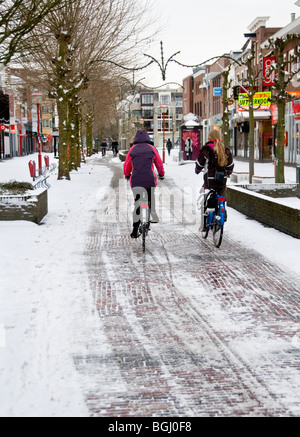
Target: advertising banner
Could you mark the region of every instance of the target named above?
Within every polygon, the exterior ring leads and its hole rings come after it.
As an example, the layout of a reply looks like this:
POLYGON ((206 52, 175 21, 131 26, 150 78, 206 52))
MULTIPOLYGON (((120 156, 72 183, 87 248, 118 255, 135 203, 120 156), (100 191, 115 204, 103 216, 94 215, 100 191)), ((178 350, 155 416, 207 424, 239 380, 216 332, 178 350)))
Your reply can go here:
POLYGON ((196 128, 192 130, 190 129, 184 129, 183 127, 182 134, 182 146, 183 158, 185 161, 188 160, 196 160, 198 157, 200 150, 200 132, 199 128, 196 128))
MULTIPOLYGON (((271 92, 257 92, 259 93, 255 93, 253 100, 254 110, 270 110, 271 108, 271 103, 270 99, 272 94, 271 92)), ((249 109, 249 99, 248 94, 244 93, 240 93, 239 96, 239 102, 238 100, 239 107, 239 111, 248 111, 249 109)))

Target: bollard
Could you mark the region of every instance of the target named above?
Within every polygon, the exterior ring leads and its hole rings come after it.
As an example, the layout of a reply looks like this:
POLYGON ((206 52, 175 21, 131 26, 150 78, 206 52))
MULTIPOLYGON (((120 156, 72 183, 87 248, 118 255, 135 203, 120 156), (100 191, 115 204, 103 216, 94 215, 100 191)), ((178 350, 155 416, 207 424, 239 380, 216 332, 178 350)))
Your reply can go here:
POLYGON ((33 166, 32 161, 29 161, 28 165, 29 165, 30 176, 33 178, 33 166))
POLYGON ((36 177, 36 162, 34 161, 32 161, 33 169, 33 181, 35 181, 36 177))
POLYGON ((36 175, 36 165, 35 161, 29 161, 28 166, 29 164, 29 168, 30 174, 33 179, 33 181, 35 181, 36 175))
POLYGON ((50 161, 49 156, 45 156, 44 158, 45 162, 45 164, 48 170, 49 170, 50 165, 50 161))

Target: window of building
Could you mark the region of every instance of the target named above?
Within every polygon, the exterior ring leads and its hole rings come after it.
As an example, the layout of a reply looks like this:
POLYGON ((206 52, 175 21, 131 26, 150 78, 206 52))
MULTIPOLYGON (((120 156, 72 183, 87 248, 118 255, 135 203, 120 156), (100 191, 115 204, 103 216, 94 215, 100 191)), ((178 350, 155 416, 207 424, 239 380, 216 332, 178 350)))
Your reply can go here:
POLYGON ((145 118, 153 118, 153 107, 149 106, 151 107, 142 107, 142 117, 145 118))
POLYGON ((52 120, 50 119, 44 119, 43 118, 42 123, 43 128, 52 128, 52 120))
MULTIPOLYGON (((170 120, 165 120, 165 131, 170 131, 172 130, 173 122, 170 120)), ((158 119, 158 131, 163 131, 163 120, 158 119)))
POLYGON ((169 105, 170 103, 170 97, 167 93, 166 95, 161 95, 160 100, 161 100, 161 104, 164 105, 169 105))
POLYGON ((41 107, 42 113, 47 114, 52 113, 52 109, 51 106, 47 105, 48 104, 43 104, 41 107))
POLYGON ((177 106, 182 105, 183 98, 181 97, 183 96, 175 96, 173 100, 175 101, 176 105, 177 106))
POLYGON ((149 131, 153 131, 153 121, 148 120, 144 120, 143 127, 143 128, 149 132, 149 131))
POLYGON ((144 94, 140 97, 142 97, 142 104, 145 105, 153 105, 153 94, 144 94))

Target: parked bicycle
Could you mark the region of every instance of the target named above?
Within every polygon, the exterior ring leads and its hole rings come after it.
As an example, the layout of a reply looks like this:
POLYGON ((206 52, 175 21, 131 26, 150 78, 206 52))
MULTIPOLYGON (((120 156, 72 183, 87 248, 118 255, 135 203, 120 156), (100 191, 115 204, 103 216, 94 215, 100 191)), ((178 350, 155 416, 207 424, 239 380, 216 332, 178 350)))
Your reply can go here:
POLYGON ((207 239, 210 230, 213 234, 213 239, 214 245, 218 248, 220 247, 222 242, 224 229, 224 225, 226 217, 226 198, 222 195, 218 195, 217 191, 213 189, 209 190, 204 190, 206 191, 200 195, 204 197, 204 228, 202 234, 203 238, 207 239))

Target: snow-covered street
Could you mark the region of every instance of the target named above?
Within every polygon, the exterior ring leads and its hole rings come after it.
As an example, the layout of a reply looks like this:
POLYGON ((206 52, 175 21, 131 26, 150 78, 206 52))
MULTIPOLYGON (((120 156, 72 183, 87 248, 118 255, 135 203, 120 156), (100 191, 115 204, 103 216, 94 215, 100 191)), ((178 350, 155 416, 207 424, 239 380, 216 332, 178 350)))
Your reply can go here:
MULTIPOLYGON (((102 417, 131 416, 195 417, 208 416, 300 416, 300 272, 299 259, 300 241, 251 220, 229 208, 223 244, 219 250, 214 247, 211 238, 204 240, 198 231, 197 192, 202 183, 202 176, 195 176, 193 164, 179 166, 173 159, 174 154, 166 159, 166 179, 158 184, 157 199, 161 223, 152 226, 147 242, 146 255, 142 253, 141 241, 130 240, 132 195, 122 175, 122 163, 110 154, 105 158, 95 155, 77 172, 72 172, 71 181, 57 181, 57 171, 50 175, 49 212, 40 226, 27 222, 0 222, 0 296, 0 416, 98 416, 102 417), (168 193, 184 188, 180 202, 164 197, 168 193)), ((0 181, 14 179, 29 180, 28 163, 32 156, 0 162, 0 181)), ((273 175, 273 164, 256 164, 257 174, 273 175)), ((286 167, 286 182, 296 182, 296 170, 286 167)), ((247 170, 247 162, 235 161, 237 171, 247 170)))

